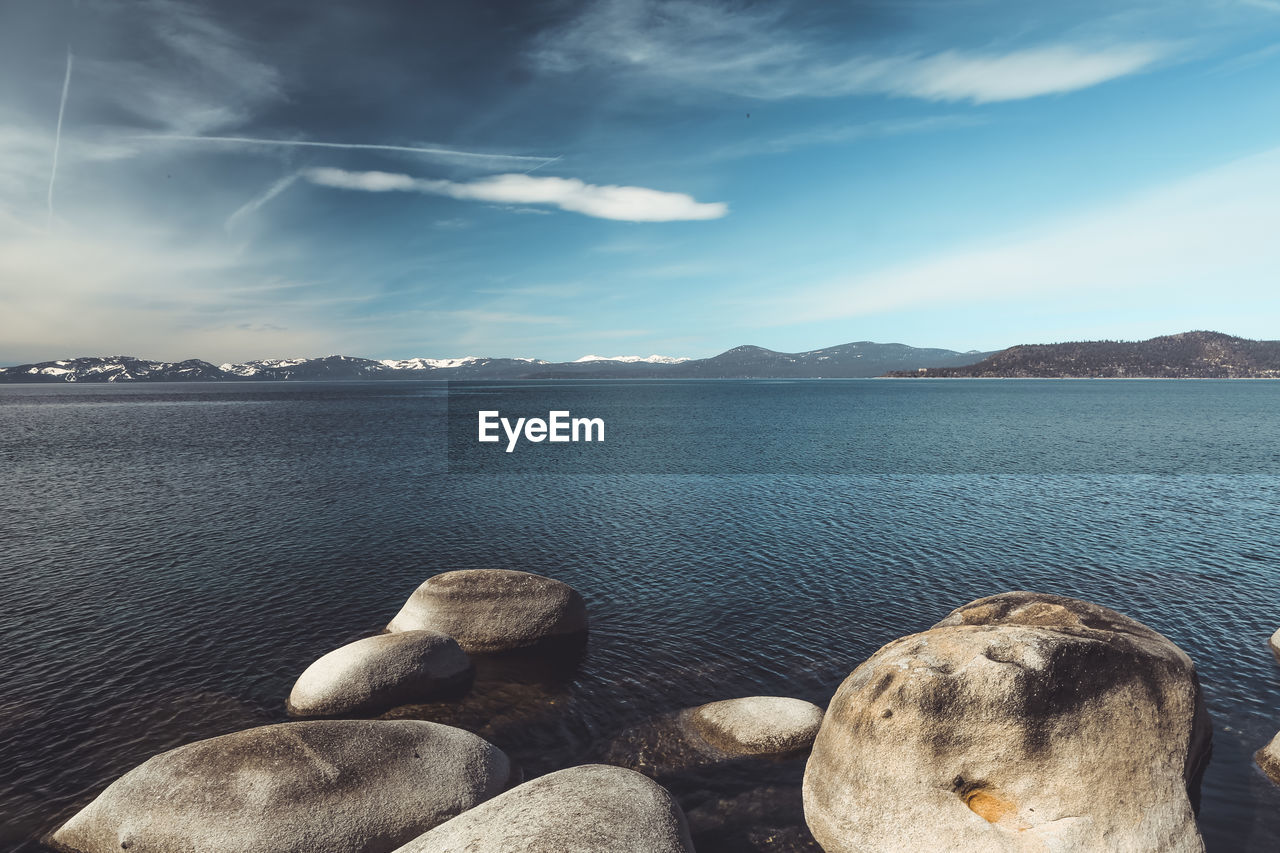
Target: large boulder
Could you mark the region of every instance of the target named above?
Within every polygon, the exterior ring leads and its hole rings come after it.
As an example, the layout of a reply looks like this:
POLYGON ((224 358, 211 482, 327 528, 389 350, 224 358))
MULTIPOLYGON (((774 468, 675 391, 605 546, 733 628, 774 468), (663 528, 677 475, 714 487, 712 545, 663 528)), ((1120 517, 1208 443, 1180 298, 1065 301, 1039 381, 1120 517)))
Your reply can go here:
POLYGON ((520 785, 424 834, 399 849, 396 853, 458 853, 477 850, 486 853, 694 853, 683 811, 667 791, 648 778, 631 770, 603 765, 585 765, 555 772, 520 785))
POLYGON ((510 570, 482 569, 445 572, 429 579, 414 592, 388 626, 387 631, 432 630, 453 636, 465 652, 497 652, 532 646, 546 640, 578 634, 587 629, 586 607, 582 597, 571 587, 559 581, 530 573, 510 570))
POLYGON ((889 643, 856 669, 839 688, 829 707, 806 768, 803 791, 806 822, 827 853, 891 851, 958 851, 1198 853, 1204 849, 1192 813, 1201 774, 1208 759, 1211 733, 1193 662, 1164 636, 1117 612, 1079 600, 1026 592, 1013 592, 978 600, 954 611, 930 630, 889 643))
POLYGON ((1274 783, 1280 785, 1280 732, 1270 742, 1254 754, 1255 761, 1274 783))
POLYGON ((1280 663, 1280 629, 1276 629, 1278 630, 1272 634, 1269 640, 1269 645, 1278 663, 1280 663))
POLYGON ((756 696, 713 702, 690 710, 686 716, 687 724, 700 736, 713 746, 732 755, 782 755, 808 749, 812 744, 821 724, 824 713, 820 707, 804 700, 782 697, 756 696))
POLYGON ((260 727, 197 742, 157 755, 118 779, 49 838, 53 848, 78 853, 233 851, 240 853, 384 853, 502 791, 510 779, 510 765, 504 752, 466 731, 424 721, 333 720, 294 722, 260 727))
POLYGON ((434 631, 409 631, 369 637, 350 643, 324 655, 306 669, 292 688, 286 704, 289 715, 298 717, 376 714, 407 703, 424 701, 460 683, 470 670, 470 661, 452 637, 434 631))

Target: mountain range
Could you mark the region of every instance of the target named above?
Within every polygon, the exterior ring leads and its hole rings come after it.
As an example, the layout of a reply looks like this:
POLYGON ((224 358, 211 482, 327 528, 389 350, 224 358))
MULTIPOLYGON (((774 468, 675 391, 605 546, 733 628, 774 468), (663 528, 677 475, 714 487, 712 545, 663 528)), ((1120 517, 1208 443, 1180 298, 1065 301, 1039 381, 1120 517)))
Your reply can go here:
POLYGON ((1120 341, 1097 341, 1013 346, 968 365, 935 365, 924 369, 892 371, 889 375, 934 378, 1280 378, 1280 341, 1251 340, 1210 331, 1193 331, 1134 342, 1120 341))
POLYGON ((85 357, 0 368, 0 382, 285 381, 396 379, 466 380, 674 378, 860 378, 882 376, 920 378, 1140 378, 1280 378, 1280 341, 1256 341, 1208 331, 1193 331, 1135 342, 1099 341, 1020 345, 996 352, 962 352, 864 341, 797 353, 785 353, 754 346, 739 346, 710 358, 690 359, 665 356, 586 356, 573 362, 551 362, 528 358, 370 359, 337 355, 315 358, 273 359, 216 365, 195 359, 178 362, 153 361, 129 356, 85 357))
POLYGON ((878 376, 893 370, 914 371, 922 367, 971 364, 991 354, 862 342, 797 353, 784 353, 753 346, 740 346, 710 358, 690 359, 665 356, 586 356, 573 362, 548 362, 536 359, 470 357, 443 359, 422 358, 377 360, 339 355, 315 358, 273 359, 216 365, 195 359, 178 362, 153 361, 129 356, 83 357, 0 368, 0 382, 262 381, 293 381, 387 379, 486 380, 581 378, 859 378, 878 376))

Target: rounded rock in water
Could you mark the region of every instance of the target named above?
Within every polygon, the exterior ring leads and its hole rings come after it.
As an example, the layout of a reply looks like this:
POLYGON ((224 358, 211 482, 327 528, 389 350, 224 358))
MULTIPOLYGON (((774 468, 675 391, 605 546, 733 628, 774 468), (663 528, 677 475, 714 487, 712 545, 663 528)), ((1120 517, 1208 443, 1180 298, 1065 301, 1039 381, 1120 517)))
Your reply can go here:
POLYGON ((932 629, 891 642, 852 672, 832 699, 806 768, 803 791, 806 822, 826 853, 887 853, 899 851, 1026 853, 1048 850, 1126 853, 1199 853, 1204 850, 1192 808, 1208 757, 1211 732, 1193 663, 1176 645, 1148 627, 1105 607, 1058 596, 1016 592, 981 599, 956 610, 932 629))
POLYGON ((75 853, 234 851, 241 853, 312 853, 323 850, 356 853, 385 853, 502 791, 511 777, 509 760, 503 752, 470 732, 425 721, 336 720, 292 722, 256 728, 196 742, 159 754, 121 777, 49 837, 54 848, 75 853))
POLYGON ((1254 754, 1254 760, 1273 782, 1280 786, 1280 732, 1270 742, 1254 754))
POLYGON ((687 723, 697 734, 713 746, 727 753, 738 755, 784 755, 808 749, 812 744, 821 724, 824 712, 820 707, 804 700, 784 697, 758 696, 714 702, 692 709, 686 715, 687 723))
POLYGON ((694 853, 687 823, 680 806, 666 790, 642 774, 622 768, 603 765, 586 765, 558 771, 518 786, 414 839, 395 853, 458 853, 463 850, 495 853, 694 853))
POLYGON ((287 700, 287 711, 294 717, 331 716, 346 714, 376 714, 396 706, 425 700, 458 684, 470 669, 470 661, 455 641, 447 635, 430 631, 409 631, 363 638, 328 653, 309 666, 297 680, 287 700))
POLYGON ((544 641, 580 634, 587 629, 586 607, 581 595, 568 585, 553 579, 521 571, 491 569, 447 571, 429 579, 416 590, 387 627, 387 631, 433 630, 449 635, 468 653, 500 652, 534 646, 544 641))

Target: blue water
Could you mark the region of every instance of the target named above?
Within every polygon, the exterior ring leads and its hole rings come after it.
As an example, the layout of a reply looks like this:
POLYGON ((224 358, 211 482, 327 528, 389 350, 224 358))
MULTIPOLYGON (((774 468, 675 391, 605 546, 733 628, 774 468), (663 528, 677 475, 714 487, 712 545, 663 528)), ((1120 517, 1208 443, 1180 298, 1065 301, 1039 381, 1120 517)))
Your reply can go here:
MULTIPOLYGON (((123 772, 164 748, 283 718, 283 699, 300 670, 325 651, 381 628, 420 581, 446 568, 513 567, 564 579, 585 595, 593 624, 585 660, 565 679, 510 683, 487 676, 464 701, 421 711, 478 732, 509 751, 530 775, 598 759, 619 760, 649 722, 691 704, 764 692, 825 702, 855 666, 888 640, 929 627, 956 605, 1009 588, 1080 596, 1119 609, 1171 637, 1196 661, 1214 724, 1214 754, 1204 785, 1200 825, 1212 852, 1280 850, 1280 793, 1251 762, 1251 754, 1280 729, 1280 673, 1265 644, 1280 614, 1280 382, 861 381, 559 383, 453 386, 429 383, 0 386, 0 591, 0 845, 24 850, 123 772), (562 408, 606 418, 606 443, 524 446, 509 455, 465 443, 477 407, 532 413, 562 408)), ((701 850, 810 850, 797 811, 800 764, 752 765, 684 773, 655 770, 689 811, 701 850)))

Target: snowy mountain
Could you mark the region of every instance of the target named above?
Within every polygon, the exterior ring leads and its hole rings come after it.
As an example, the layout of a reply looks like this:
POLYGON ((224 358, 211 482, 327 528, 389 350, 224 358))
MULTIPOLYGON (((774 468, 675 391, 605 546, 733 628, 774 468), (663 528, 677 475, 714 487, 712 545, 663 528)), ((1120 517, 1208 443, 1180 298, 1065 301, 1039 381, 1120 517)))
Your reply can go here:
POLYGON ((82 357, 0 369, 0 382, 118 382, 141 381, 215 381, 225 378, 221 370, 208 362, 192 359, 180 362, 151 361, 128 356, 82 357))
POLYGON ((425 358, 413 358, 404 360, 384 359, 379 362, 391 370, 430 370, 444 368, 454 368, 481 361, 481 357, 469 356, 458 358, 435 359, 425 358))
POLYGON ((686 357, 673 357, 654 354, 646 357, 640 356, 617 356, 609 357, 594 355, 587 355, 577 359, 572 363, 585 363, 607 361, 626 363, 676 364, 691 360, 686 357))
POLYGON ((381 362, 357 357, 335 355, 319 358, 270 359, 236 364, 222 364, 219 369, 223 374, 223 378, 235 378, 259 380, 343 380, 376 378, 388 370, 381 362))
POLYGON ((799 353, 784 353, 753 346, 740 346, 710 358, 693 359, 664 356, 585 356, 572 362, 553 363, 530 358, 491 358, 472 356, 453 358, 370 359, 337 355, 315 358, 282 358, 216 365, 195 359, 179 362, 150 361, 129 356, 89 357, 37 363, 0 369, 0 382, 241 381, 336 381, 377 379, 494 380, 560 378, 849 378, 878 376, 890 371, 968 365, 985 359, 990 353, 915 348, 899 344, 880 344, 866 341, 799 353))

